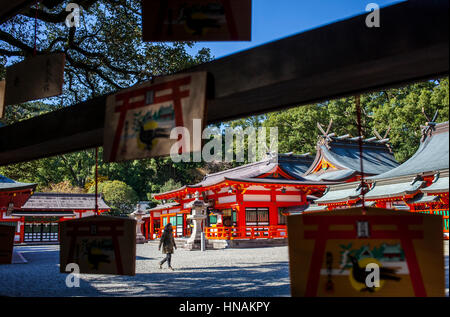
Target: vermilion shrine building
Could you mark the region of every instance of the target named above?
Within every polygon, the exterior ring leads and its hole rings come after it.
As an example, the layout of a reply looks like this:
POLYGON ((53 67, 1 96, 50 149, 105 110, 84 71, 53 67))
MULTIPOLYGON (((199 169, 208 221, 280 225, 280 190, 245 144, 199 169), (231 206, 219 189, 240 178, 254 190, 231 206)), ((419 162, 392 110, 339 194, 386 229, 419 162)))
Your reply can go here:
MULTIPOLYGON (((37 184, 20 183, 0 175, 0 224, 16 226, 15 243, 32 242, 58 242, 59 222, 67 220, 90 216, 95 214, 95 194, 89 194, 40 193, 33 193, 37 184)), ((98 198, 98 211, 102 213, 110 210, 100 195, 98 198)))
POLYGON ((171 199, 176 201, 169 205, 165 204, 150 210, 150 217, 153 227, 151 234, 160 228, 164 227, 167 222, 171 222, 176 228, 175 232, 179 236, 185 236, 189 234, 189 223, 186 216, 191 213, 188 203, 194 200, 194 195, 197 191, 204 201, 209 204, 205 231, 207 239, 227 239, 231 238, 264 237, 278 238, 286 236, 286 211, 290 207, 307 205, 307 195, 319 195, 327 188, 322 182, 305 181, 301 176, 313 161, 309 155, 289 155, 285 154, 269 158, 264 160, 208 175, 198 184, 185 186, 175 190, 155 195, 156 199, 165 201, 171 199))
MULTIPOLYGON (((347 136, 335 137, 325 135, 319 139, 316 159, 308 155, 280 154, 275 157, 208 175, 198 184, 190 185, 168 192, 154 195, 155 199, 162 200, 163 204, 149 210, 149 214, 144 228, 148 239, 152 239, 158 236, 166 223, 171 222, 174 226, 176 236, 188 236, 190 232, 190 224, 186 216, 192 213, 188 203, 194 200, 194 195, 197 191, 204 201, 209 204, 207 218, 204 230, 207 239, 229 240, 234 239, 281 238, 287 237, 286 215, 307 211, 311 200, 322 195, 327 185, 342 182, 349 182, 359 178, 361 174, 359 167, 358 139, 347 136), (167 203, 168 199, 174 202, 167 203)), ((376 175, 398 166, 389 147, 383 142, 373 140, 364 142, 364 160, 373 164, 369 175, 376 175)))
MULTIPOLYGON (((401 210, 409 210, 413 212, 421 212, 443 216, 443 225, 444 237, 448 239, 449 233, 449 122, 437 124, 430 122, 422 131, 422 137, 419 148, 411 158, 399 166, 386 172, 366 179, 367 186, 364 197, 366 204, 382 208, 387 208, 401 210)), ((362 194, 360 182, 353 182, 344 184, 331 186, 325 195, 315 201, 315 210, 332 210, 338 208, 345 208, 361 204, 362 194)))
POLYGON ((0 224, 16 226, 15 242, 19 242, 23 241, 23 233, 24 225, 22 217, 15 217, 11 215, 12 212, 24 204, 32 194, 35 189, 37 184, 25 183, 17 182, 2 175, 0 175, 0 224))

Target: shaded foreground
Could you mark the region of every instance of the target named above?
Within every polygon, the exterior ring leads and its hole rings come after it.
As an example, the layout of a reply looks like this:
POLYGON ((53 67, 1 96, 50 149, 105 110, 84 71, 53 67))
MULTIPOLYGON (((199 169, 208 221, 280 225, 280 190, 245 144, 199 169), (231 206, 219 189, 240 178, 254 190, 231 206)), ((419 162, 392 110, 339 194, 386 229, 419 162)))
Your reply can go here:
POLYGON ((287 247, 280 247, 244 249, 209 250, 204 252, 196 251, 176 250, 172 260, 172 265, 176 271, 168 270, 166 264, 161 271, 158 263, 163 257, 155 244, 137 245, 136 276, 91 275, 81 274, 80 288, 68 288, 65 283, 67 275, 59 273, 59 246, 55 245, 39 246, 18 246, 15 250, 21 253, 28 263, 7 265, 0 266, 0 296, 191 296, 195 297, 206 296, 290 296, 288 257, 287 247))
MULTIPOLYGON (((284 296, 290 296, 288 253, 288 247, 278 247, 242 249, 209 250, 204 252, 196 251, 176 250, 172 262, 175 271, 168 270, 166 266, 160 271, 158 262, 162 259, 162 255, 155 244, 137 245, 136 276, 87 275, 81 273, 80 288, 68 288, 65 283, 67 275, 59 273, 59 246, 55 245, 27 246, 19 246, 15 248, 29 262, 24 264, 0 265, 0 296, 43 296, 47 297, 58 296, 157 296, 200 297, 205 296, 222 297, 231 296, 235 297, 284 296)), ((449 280, 449 245, 447 240, 444 244, 446 275, 446 292, 448 297, 449 280)))

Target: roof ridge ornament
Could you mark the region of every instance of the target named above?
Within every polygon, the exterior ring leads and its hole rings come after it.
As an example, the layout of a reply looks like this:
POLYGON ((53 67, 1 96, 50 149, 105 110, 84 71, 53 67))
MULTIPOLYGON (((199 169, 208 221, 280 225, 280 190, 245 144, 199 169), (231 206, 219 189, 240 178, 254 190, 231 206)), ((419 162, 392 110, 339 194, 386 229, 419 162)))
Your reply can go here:
POLYGON ((329 147, 328 143, 333 140, 330 138, 336 134, 334 133, 329 133, 332 126, 333 120, 332 118, 331 118, 328 125, 327 130, 325 131, 322 126, 319 122, 317 122, 317 126, 320 131, 322 132, 322 136, 319 135, 319 145, 324 145, 329 149, 330 149, 330 145, 329 147))
POLYGON ((419 181, 423 181, 423 177, 420 175, 416 175, 410 184, 412 185, 419 181))
POLYGON ((440 173, 439 171, 437 172, 432 176, 434 176, 432 182, 432 183, 436 183, 440 177, 440 173))
MULTIPOLYGON (((386 145, 390 152, 391 153, 393 152, 392 149, 391 145, 388 143, 390 139, 388 138, 387 137, 389 133, 391 130, 391 126, 389 125, 383 137, 379 134, 375 127, 373 127, 373 132, 376 137, 377 139, 378 137, 378 141, 375 142, 381 144, 386 144, 386 145)), ((372 137, 371 139, 373 139, 372 137)), ((368 141, 367 139, 366 141, 368 141)))
MULTIPOLYGON (((327 130, 325 131, 322 126, 319 122, 317 122, 317 126, 318 128, 322 133, 322 137, 326 138, 331 140, 330 137, 329 133, 332 126, 333 120, 332 118, 331 118, 328 125, 327 130)), ((334 136, 334 133, 333 134, 334 136)))
POLYGON ((435 132, 436 128, 436 121, 439 111, 437 109, 431 121, 425 112, 424 106, 423 108, 422 106, 422 114, 424 115, 427 120, 427 121, 424 127, 421 124, 422 131, 422 135, 421 142, 424 142, 427 137, 429 136, 431 137, 434 130, 435 132))
POLYGON ((355 192, 358 192, 360 189, 361 191, 359 195, 362 195, 367 193, 370 189, 367 183, 366 182, 363 182, 359 183, 359 184, 355 190, 355 192))
POLYGON ((268 150, 270 151, 266 152, 266 160, 269 160, 269 163, 273 163, 278 161, 278 153, 275 151, 268 150))

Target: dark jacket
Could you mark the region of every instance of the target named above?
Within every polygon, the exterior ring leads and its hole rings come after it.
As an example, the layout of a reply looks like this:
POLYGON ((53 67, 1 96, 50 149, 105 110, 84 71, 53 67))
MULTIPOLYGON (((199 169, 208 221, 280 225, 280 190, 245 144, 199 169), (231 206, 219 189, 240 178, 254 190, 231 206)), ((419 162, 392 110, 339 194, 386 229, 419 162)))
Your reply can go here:
POLYGON ((160 240, 159 248, 160 250, 162 245, 162 253, 166 254, 170 253, 170 254, 174 253, 174 247, 176 250, 176 246, 175 241, 173 236, 172 231, 168 232, 165 231, 162 236, 160 240))

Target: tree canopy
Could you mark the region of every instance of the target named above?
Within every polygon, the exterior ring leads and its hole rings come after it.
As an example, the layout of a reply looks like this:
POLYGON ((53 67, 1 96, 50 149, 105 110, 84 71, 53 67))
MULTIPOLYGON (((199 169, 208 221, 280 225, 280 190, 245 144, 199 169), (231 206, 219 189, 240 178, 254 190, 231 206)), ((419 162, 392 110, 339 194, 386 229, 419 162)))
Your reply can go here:
POLYGON ((33 6, 11 19, 0 25, 0 77, 4 76, 4 66, 31 56, 53 52, 64 52, 66 57, 64 95, 58 102, 64 105, 70 105, 94 96, 129 87, 135 83, 150 79, 154 76, 168 74, 210 59, 209 49, 201 49, 194 57, 187 53, 187 48, 192 47, 193 43, 142 43, 142 19, 139 0, 80 0, 76 2, 81 8, 80 22, 79 27, 68 27, 65 22, 69 14, 66 10, 67 5, 73 1, 39 1, 37 7, 33 6))
MULTIPOLYGON (((403 162, 413 155, 419 146, 421 131, 420 125, 424 125, 427 120, 421 109, 431 118, 437 110, 438 112, 437 122, 449 121, 449 82, 448 77, 442 79, 417 83, 400 88, 361 95, 361 99, 363 135, 367 138, 374 135, 374 128, 381 136, 390 128, 388 136, 393 148, 395 156, 399 162, 403 162)), ((356 116, 356 109, 354 97, 349 97, 333 100, 323 103, 305 106, 267 114, 258 124, 265 126, 277 126, 279 130, 279 152, 314 153, 317 140, 317 136, 321 134, 317 127, 318 122, 326 127, 331 119, 333 121, 331 131, 339 135, 350 134, 354 137, 358 135, 356 116)))
MULTIPOLYGON (((102 193, 104 201, 112 208, 111 213, 115 214, 128 213, 132 212, 135 206, 139 199, 136 193, 132 187, 121 181, 116 180, 112 181, 105 181, 98 184, 98 193, 102 193)), ((95 184, 89 188, 88 193, 95 193, 95 184)))

